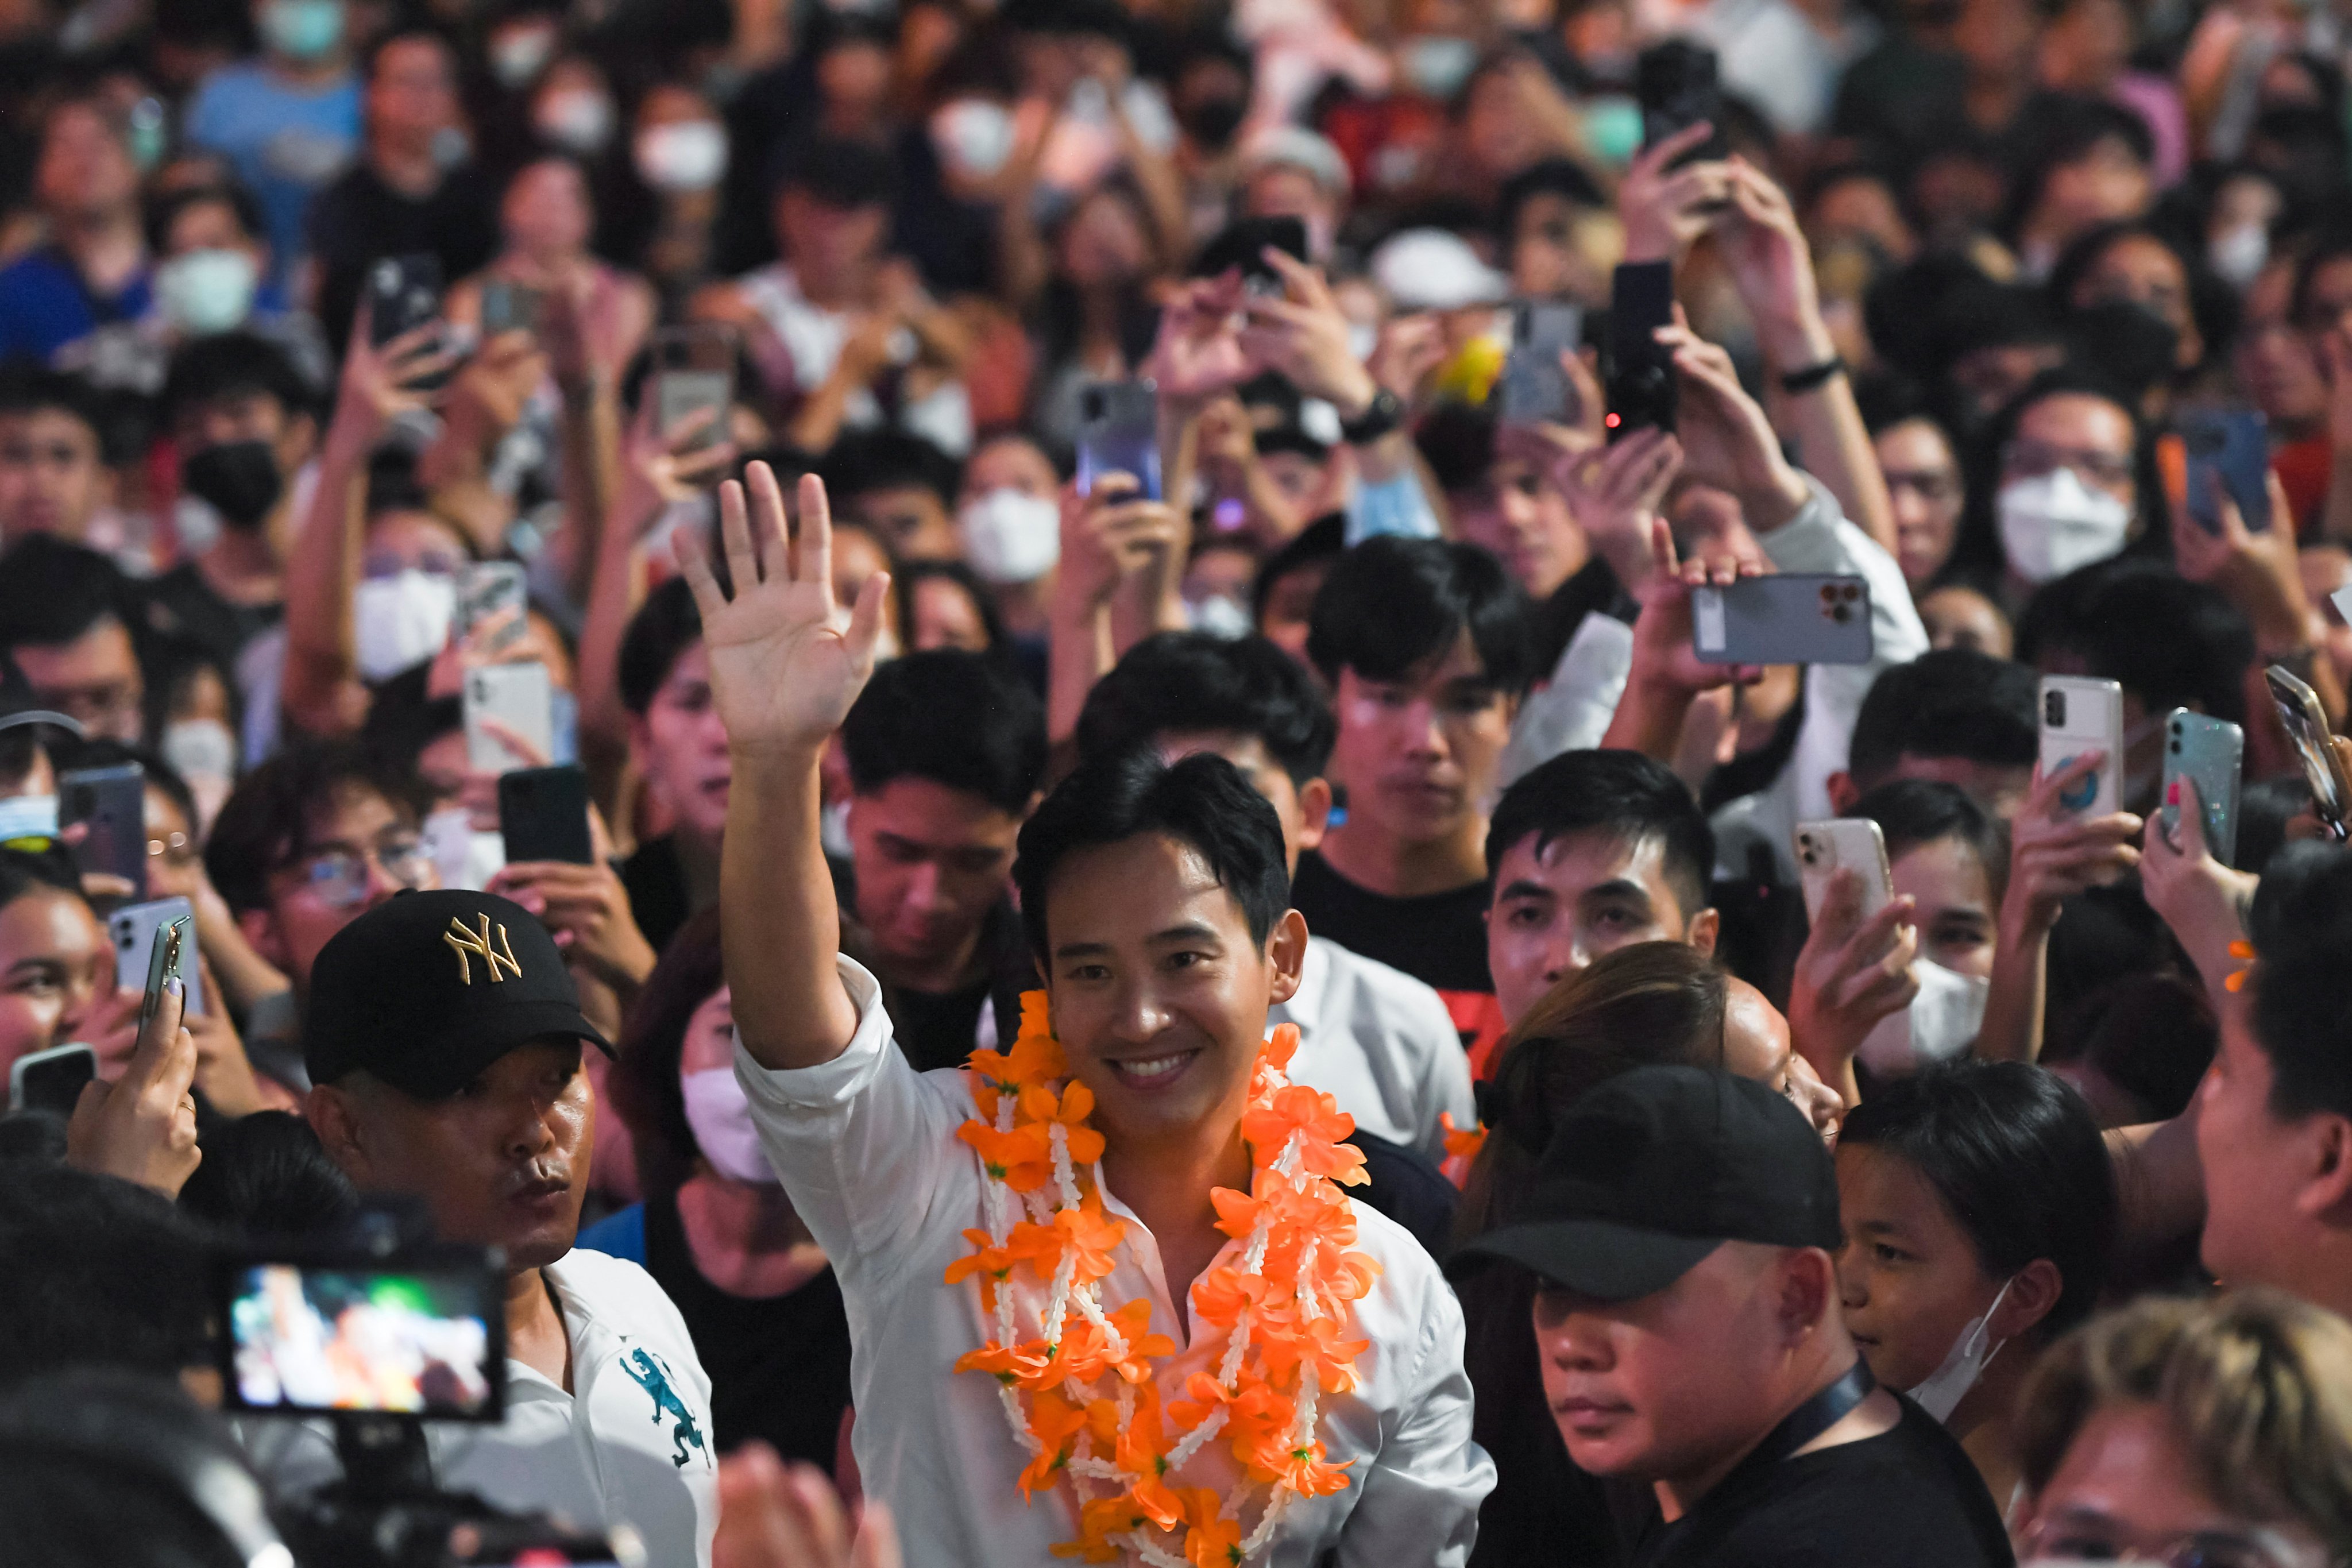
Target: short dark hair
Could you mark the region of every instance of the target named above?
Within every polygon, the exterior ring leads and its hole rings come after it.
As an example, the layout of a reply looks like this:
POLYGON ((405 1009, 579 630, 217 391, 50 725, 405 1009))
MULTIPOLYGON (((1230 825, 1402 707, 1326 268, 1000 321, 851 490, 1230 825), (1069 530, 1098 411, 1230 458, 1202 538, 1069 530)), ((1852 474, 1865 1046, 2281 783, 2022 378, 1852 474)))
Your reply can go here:
POLYGON ((1579 750, 1561 753, 1528 771, 1507 788, 1493 812, 1484 848, 1490 875, 1495 873, 1506 853, 1529 836, 1537 837, 1538 851, 1555 838, 1574 833, 1599 832, 1632 843, 1655 837, 1662 845, 1662 873, 1688 917, 1707 907, 1715 858, 1714 834, 1686 786, 1664 764, 1631 750, 1579 750))
POLYGON ((289 418, 312 412, 316 393, 282 346, 248 330, 195 337, 173 355, 162 399, 166 419, 174 419, 192 407, 233 396, 259 394, 277 399, 289 418))
POLYGON ((0 371, 0 415, 21 416, 47 411, 60 412, 88 426, 102 455, 107 446, 104 435, 109 420, 101 394, 80 376, 35 364, 18 363, 0 371))
POLYGON ((1889 667, 1874 679, 1858 712, 1851 740, 1848 770, 1857 785, 1867 791, 1885 780, 1904 756, 1959 758, 1997 766, 2032 765, 2038 754, 2037 678, 2031 667, 1969 649, 1932 650, 1908 663, 1889 667))
POLYGON ((1021 830, 1013 871, 1024 931, 1043 973, 1051 974, 1046 893, 1059 862, 1074 853, 1148 834, 1165 835, 1192 847, 1240 906, 1253 941, 1262 945, 1289 906, 1289 882, 1282 826, 1271 805, 1223 757, 1201 752, 1168 766, 1150 752, 1131 751, 1087 762, 1059 783, 1021 830))
POLYGON ((2046 1342, 2091 1314, 2103 1287, 2117 1226, 2118 1202, 2112 1163, 2097 1120, 2078 1091, 2054 1074, 2031 1063, 1961 1060, 1936 1066, 1876 1088, 1847 1118, 1839 1134, 1839 1149, 1878 1147, 1905 1160, 1928 1183, 1969 1239, 1986 1274, 2007 1278, 2039 1258, 2055 1263, 2063 1279, 2060 1297, 2034 1332, 2046 1342))
POLYGON ((1522 207, 1538 195, 1558 195, 1579 207, 1605 211, 1610 205, 1584 166, 1567 158, 1547 158, 1527 167, 1505 181, 1498 194, 1496 236, 1506 246, 1513 237, 1522 207))
POLYGON ((898 174, 889 153, 861 141, 818 132, 780 146, 771 164, 770 194, 775 197, 796 188, 824 205, 845 208, 888 205, 898 194, 898 174))
POLYGON ((2079 654, 2088 676, 2116 680, 2154 718, 2182 705, 2234 723, 2246 721, 2244 677, 2257 652, 2251 624, 2217 587, 2187 580, 2161 561, 2118 557, 2084 567, 2042 587, 2029 603, 2017 628, 2020 657, 2041 660, 2054 647, 2079 654))
POLYGON ((409 782, 387 769, 374 754, 352 742, 310 741, 289 745, 246 774, 219 810, 205 848, 205 863, 209 879, 233 912, 268 908, 269 876, 307 853, 312 817, 332 808, 347 792, 361 791, 380 795, 398 812, 414 819, 417 805, 409 782))
POLYGON ((41 850, 0 848, 0 910, 31 892, 63 892, 86 900, 77 868, 61 846, 41 850))
POLYGON ((307 1121, 289 1112, 266 1110, 227 1121, 205 1135, 202 1162, 178 1194, 182 1210, 230 1235, 254 1238, 296 1239, 332 1234, 359 1213, 362 1202, 355 1185, 327 1152, 307 1121))
POLYGON ((0 648, 25 646, 53 647, 74 642, 109 618, 120 623, 135 637, 139 619, 129 611, 130 586, 121 571, 102 553, 45 533, 35 533, 23 538, 0 557, 0 648))
POLYGON ((691 917, 667 942, 627 1016, 608 1084, 613 1106, 629 1131, 648 1184, 656 1190, 677 1185, 688 1176, 701 1148, 686 1116, 679 1075, 685 1035, 695 1012, 725 984, 719 910, 714 907, 691 917))
POLYGON ((1012 652, 1003 621, 994 595, 965 562, 950 559, 921 559, 897 563, 889 570, 901 628, 907 628, 908 641, 912 641, 918 585, 928 581, 942 581, 952 584, 967 597, 981 624, 988 654, 1011 663, 1012 652))
POLYGON ((0 1387, 11 1387, 37 1373, 79 1364, 114 1366, 169 1378, 208 1359, 205 1238, 166 1198, 124 1181, 70 1168, 13 1163, 0 1182, 0 1387))
POLYGON ((1497 422, 1491 409, 1449 403, 1441 405, 1421 421, 1413 435, 1417 450, 1441 490, 1450 496, 1474 490, 1486 482, 1495 464, 1497 422))
POLYGON ((372 82, 385 53, 392 47, 407 42, 427 42, 440 47, 450 68, 453 90, 457 88, 462 55, 452 37, 442 28, 414 16, 396 22, 368 44, 360 57, 358 76, 362 84, 372 82))
POLYGON ((1256 636, 1231 640, 1198 631, 1158 634, 1135 646, 1090 689, 1077 722, 1077 742, 1081 756, 1088 759, 1152 743, 1157 737, 1173 733, 1232 732, 1256 738, 1297 784, 1322 775, 1334 743, 1337 725, 1328 704, 1305 670, 1273 643, 1256 636))
POLYGON ((2319 1111, 2352 1117, 2352 968, 2344 959, 2352 937, 2352 849, 2306 840, 2287 845, 2266 867, 2252 900, 2247 926, 2258 959, 2251 975, 2252 1034, 2272 1067, 2271 1108, 2278 1116, 2294 1118, 2319 1111))
POLYGON ((1307 645, 1308 658, 1335 687, 1343 668, 1377 680, 1397 680, 1430 659, 1443 658, 1466 630, 1478 655, 1487 681, 1506 694, 1523 695, 1535 677, 1527 597, 1493 555, 1471 544, 1389 535, 1373 538, 1342 553, 1315 600, 1307 645))
POLYGON ((880 664, 842 723, 841 735, 854 789, 870 794, 902 775, 921 778, 972 795, 1013 816, 1024 812, 1041 784, 1046 765, 1047 740, 1044 709, 1032 689, 998 660, 964 650, 939 649, 908 655, 880 664))
POLYGON ((953 507, 961 480, 961 465, 937 445, 919 436, 886 427, 844 433, 826 453, 819 468, 829 495, 840 500, 886 489, 918 486, 934 492, 946 506, 953 507))
POLYGON ((616 680, 623 705, 629 713, 642 718, 656 692, 668 677, 680 656, 703 637, 702 625, 690 585, 682 576, 667 580, 649 594, 628 621, 616 658, 616 680))
POLYGON ((1897 778, 1879 785, 1858 799, 1843 816, 1873 821, 1880 827, 1890 863, 1916 847, 1956 838, 1974 855, 1985 872, 1992 905, 1997 909, 2004 893, 2008 868, 2007 836, 2001 825, 1961 787, 1943 781, 1897 778))
POLYGON ((1336 561, 1345 551, 1345 519, 1342 513, 1331 512, 1314 521, 1261 562, 1252 583, 1251 602, 1253 625, 1262 620, 1271 592, 1282 580, 1301 570, 1336 561))
POLYGON ((143 224, 149 248, 158 256, 168 253, 170 229, 183 212, 194 207, 217 204, 229 208, 243 234, 249 239, 260 240, 268 237, 267 218, 255 195, 243 184, 232 179, 169 190, 150 197, 143 224))

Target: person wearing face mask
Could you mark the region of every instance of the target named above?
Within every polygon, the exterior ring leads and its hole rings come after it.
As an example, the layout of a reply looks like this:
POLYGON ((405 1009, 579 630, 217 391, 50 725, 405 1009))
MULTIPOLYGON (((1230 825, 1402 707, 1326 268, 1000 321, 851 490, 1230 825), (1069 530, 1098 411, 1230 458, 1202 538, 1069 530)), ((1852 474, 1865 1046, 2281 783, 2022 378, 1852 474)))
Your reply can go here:
POLYGON ((164 343, 174 349, 194 339, 240 330, 252 331, 278 347, 310 384, 323 384, 332 373, 330 359, 316 326, 307 314, 290 310, 285 291, 276 280, 262 211, 254 195, 239 184, 199 185, 170 194, 152 203, 148 219, 150 242, 158 257, 153 321, 162 325, 164 343))
POLYGON ((446 37, 427 26, 395 27, 373 42, 365 61, 366 127, 361 159, 317 197, 308 217, 309 247, 319 272, 317 314, 331 343, 348 338, 366 268, 380 257, 429 253, 438 258, 444 279, 458 279, 482 267, 497 247, 497 192, 472 160, 457 92, 457 58, 446 37))
POLYGON ((2144 438, 2129 400, 2105 383, 2070 368, 2039 374, 1986 428, 1951 566, 1996 575, 2004 607, 2013 614, 2041 587, 2084 566, 2112 558, 2149 537, 2147 510, 2157 498, 2143 494, 2144 438))
POLYGON ((1836 1150, 1840 1212, 1846 1236, 1836 1270, 1848 1328, 1881 1384, 1903 1390, 1962 1443, 1994 1498, 2011 1497, 2021 1479, 2017 1396, 2042 1347, 2092 1313, 2104 1282, 2119 1213, 2113 1166, 2095 1119, 2078 1093, 2050 1071, 2022 1062, 1948 1064, 1886 1086, 1846 1116, 1836 1150))
POLYGON ((1895 897, 1911 900, 1918 933, 1917 955, 1910 967, 1920 986, 1900 1024, 1874 1030, 1860 1046, 1860 1060, 1874 1076, 1892 1077, 1964 1054, 1979 1036, 1997 955, 1996 920, 2009 868, 1996 819, 1956 784, 1904 778, 1866 794, 1843 815, 1873 820, 1882 829, 1895 897))
POLYGON ((259 58, 222 68, 205 79, 187 106, 183 129, 187 143, 227 158, 240 183, 254 193, 263 207, 274 281, 283 287, 305 247, 304 217, 310 202, 347 164, 357 149, 362 120, 362 91, 351 67, 345 0, 253 0, 254 21, 263 47, 259 58))
POLYGON ((782 1456, 834 1471, 849 1400, 850 1336, 839 1285, 762 1154, 732 1062, 732 1019, 721 964, 719 917, 715 909, 694 918, 669 944, 630 1016, 607 1091, 635 1141, 649 1195, 580 1232, 578 1246, 642 1264, 677 1307, 711 1382, 715 1447, 724 1452, 756 1438, 782 1456))
POLYGON ((991 589, 1006 630, 1024 662, 1042 664, 1048 631, 1048 614, 1054 574, 1060 558, 1059 474, 1043 448, 1026 436, 1007 433, 981 443, 964 468, 955 521, 964 560, 991 589))
POLYGON ((1251 52, 1217 28, 1198 28, 1181 44, 1170 75, 1170 104, 1181 133, 1172 157, 1185 186, 1189 232, 1203 237, 1223 225, 1241 183, 1240 135, 1251 114, 1256 64, 1251 52))
POLYGON ((599 160, 613 143, 618 118, 612 94, 601 69, 585 57, 566 55, 552 61, 541 78, 532 98, 530 119, 533 134, 541 144, 584 161, 599 160))

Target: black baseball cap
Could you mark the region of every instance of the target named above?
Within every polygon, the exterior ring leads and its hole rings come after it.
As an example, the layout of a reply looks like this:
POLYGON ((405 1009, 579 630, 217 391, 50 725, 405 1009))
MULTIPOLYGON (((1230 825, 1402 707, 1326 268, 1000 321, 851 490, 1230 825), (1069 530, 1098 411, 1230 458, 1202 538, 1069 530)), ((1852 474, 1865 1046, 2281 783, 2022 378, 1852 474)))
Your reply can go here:
POLYGON ((550 933, 531 913, 507 899, 468 889, 403 892, 352 921, 321 949, 313 964, 302 1031, 304 1058, 312 1083, 330 1083, 361 1068, 415 1098, 439 1100, 461 1090, 500 1057, 537 1038, 574 1036, 614 1056, 614 1047, 581 1015, 575 985, 550 933))
POLYGON ((1456 1252, 1454 1262, 1495 1258, 1517 1262, 1580 1294, 1608 1301, 1632 1300, 1666 1288, 1727 1240, 1835 1251, 1843 1242, 1833 1163, 1819 1134, 1788 1100, 1759 1083, 1717 1069, 1659 1065, 1622 1074, 1587 1092, 1560 1121, 1537 1170, 1531 1199, 1519 1221, 1479 1237, 1456 1252))

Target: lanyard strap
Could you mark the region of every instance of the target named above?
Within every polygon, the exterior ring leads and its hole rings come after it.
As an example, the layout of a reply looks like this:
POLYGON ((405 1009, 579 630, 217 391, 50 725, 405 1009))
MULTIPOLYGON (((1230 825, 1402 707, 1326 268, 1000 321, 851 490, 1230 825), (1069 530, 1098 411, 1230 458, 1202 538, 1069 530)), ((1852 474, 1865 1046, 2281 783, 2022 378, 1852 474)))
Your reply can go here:
POLYGON ((1846 1373, 1817 1392, 1780 1423, 1738 1466, 1740 1470, 1779 1463, 1815 1439, 1858 1406, 1878 1386, 1865 1361, 1859 1357, 1846 1373))

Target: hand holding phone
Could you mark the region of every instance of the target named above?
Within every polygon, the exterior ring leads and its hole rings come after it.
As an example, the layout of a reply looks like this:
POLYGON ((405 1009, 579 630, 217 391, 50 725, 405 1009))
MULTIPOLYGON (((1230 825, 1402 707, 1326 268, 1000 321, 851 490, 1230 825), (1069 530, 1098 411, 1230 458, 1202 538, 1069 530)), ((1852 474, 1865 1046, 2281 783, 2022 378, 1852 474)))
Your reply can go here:
POLYGON ((2240 726, 2179 708, 2168 716, 2161 825, 2167 837, 2177 838, 2182 816, 2182 782, 2188 782, 2199 805, 2202 837, 2212 858, 2225 866, 2234 866, 2243 738, 2240 726))
POLYGON ((2069 677, 2044 677, 2040 684, 2040 769, 2044 779, 2054 776, 2079 757, 2096 751, 2103 757, 2095 769, 2056 795, 2056 809, 2062 816, 2105 816, 2122 810, 2118 781, 2125 763, 2122 714, 2122 689, 2116 681, 2069 677))
POLYGON ((552 690, 547 666, 536 661, 488 665, 467 673, 462 692, 462 710, 467 743, 468 766, 478 773, 501 773, 519 768, 546 767, 554 752, 552 690))
POLYGON ((1138 481, 1143 500, 1161 500, 1157 400, 1152 385, 1142 382, 1094 382, 1080 389, 1080 424, 1076 447, 1076 485, 1079 495, 1090 497, 1098 476, 1123 471, 1138 481))
POLYGON ((2273 665, 2265 670, 2265 679, 2282 722, 2302 764, 2316 817, 2333 839, 2341 843, 2352 836, 2352 784, 2315 690, 2284 666, 2273 665))
MULTIPOLYGON (((200 1162, 193 1088, 198 1059, 193 1037, 183 1026, 183 996, 177 978, 151 965, 149 996, 131 1060, 121 1077, 101 1092, 85 1092, 68 1123, 68 1163, 83 1170, 131 1181, 173 1198, 200 1162)), ((167 956, 159 942, 158 961, 167 956)))
POLYGON ((1675 428, 1679 391, 1672 351, 1657 341, 1656 332, 1674 322, 1673 269, 1670 261, 1620 264, 1613 276, 1609 336, 1606 428, 1610 441, 1619 440, 1639 429, 1654 427, 1672 433, 1675 428))
POLYGON ((1868 581, 1857 575, 1786 574, 1742 578, 1726 586, 1696 587, 1690 592, 1694 651, 1701 661, 1718 665, 1867 664, 1873 656, 1874 640, 1868 581))

